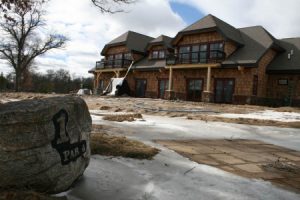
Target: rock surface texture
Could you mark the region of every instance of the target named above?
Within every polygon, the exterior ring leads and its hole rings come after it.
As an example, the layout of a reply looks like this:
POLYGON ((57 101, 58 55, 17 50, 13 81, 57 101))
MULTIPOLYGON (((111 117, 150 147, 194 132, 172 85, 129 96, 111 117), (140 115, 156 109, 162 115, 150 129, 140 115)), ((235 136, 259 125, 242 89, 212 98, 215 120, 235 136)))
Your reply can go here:
POLYGON ((86 104, 83 99, 76 97, 66 96, 64 97, 56 97, 38 100, 28 100, 16 102, 12 102, 0 105, 0 188, 28 188, 39 192, 54 193, 58 193, 67 190, 83 173, 89 163, 90 155, 90 149, 89 140, 91 129, 91 118, 86 104))

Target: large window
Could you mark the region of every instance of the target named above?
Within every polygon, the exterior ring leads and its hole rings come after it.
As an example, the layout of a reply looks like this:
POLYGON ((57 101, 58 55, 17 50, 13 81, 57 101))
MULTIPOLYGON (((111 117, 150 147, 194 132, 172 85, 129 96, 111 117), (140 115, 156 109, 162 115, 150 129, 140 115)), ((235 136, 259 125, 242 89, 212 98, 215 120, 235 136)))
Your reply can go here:
POLYGON ((132 58, 132 54, 130 53, 120 53, 118 54, 109 55, 105 58, 107 58, 107 63, 106 65, 108 66, 117 68, 126 66, 130 65, 132 58))
POLYGON ((224 49, 224 45, 222 41, 217 43, 210 43, 193 45, 189 46, 185 46, 179 47, 179 63, 185 64, 186 63, 207 63, 209 58, 210 59, 218 59, 223 58, 224 52, 223 54, 224 49))
POLYGON ((123 54, 116 54, 114 58, 115 58, 115 61, 114 66, 117 67, 121 67, 122 66, 122 62, 123 54))
POLYGON ((223 51, 223 43, 214 43, 210 44, 210 58, 212 59, 216 58, 220 58, 224 55, 222 53, 223 51))
POLYGON ((180 63, 190 63, 190 53, 191 47, 189 46, 182 46, 184 47, 180 47, 179 50, 179 57, 180 63))

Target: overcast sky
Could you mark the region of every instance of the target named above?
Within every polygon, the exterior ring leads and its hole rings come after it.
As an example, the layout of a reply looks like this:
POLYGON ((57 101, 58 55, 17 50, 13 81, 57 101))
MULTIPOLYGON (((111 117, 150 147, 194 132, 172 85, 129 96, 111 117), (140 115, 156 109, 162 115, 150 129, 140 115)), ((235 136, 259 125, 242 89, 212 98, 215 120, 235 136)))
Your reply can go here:
MULTIPOLYGON (((44 72, 49 69, 58 69, 63 68, 69 70, 72 75, 81 76, 90 76, 87 71, 94 67, 96 61, 100 59, 100 52, 105 44, 119 35, 129 30, 139 32, 154 37, 164 34, 173 37, 179 31, 189 24, 210 13, 229 23, 238 28, 247 26, 262 25, 277 38, 296 37, 300 37, 300 0, 294 0, 200 0, 140 0, 136 3, 125 8, 127 12, 115 14, 101 14, 96 8, 91 5, 90 0, 51 0, 47 8, 47 21, 51 31, 64 34, 68 36, 70 40, 64 50, 53 51, 44 56, 37 59, 37 71, 44 72)), ((10 71, 1 61, 0 66, 0 72, 6 73, 10 71)))

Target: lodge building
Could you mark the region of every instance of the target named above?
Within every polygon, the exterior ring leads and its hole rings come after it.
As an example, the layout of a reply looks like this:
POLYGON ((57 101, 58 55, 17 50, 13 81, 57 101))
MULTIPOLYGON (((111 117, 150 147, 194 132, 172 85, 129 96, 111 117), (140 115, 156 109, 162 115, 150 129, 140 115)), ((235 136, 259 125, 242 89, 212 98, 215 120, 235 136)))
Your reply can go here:
POLYGON ((177 33, 174 38, 162 35, 156 38, 129 31, 116 38, 104 46, 101 55, 105 57, 96 63, 96 67, 89 71, 94 74, 94 91, 100 94, 109 83, 111 78, 124 76, 130 64, 135 61, 126 79, 130 89, 130 95, 136 97, 142 97, 172 99, 221 103, 250 104, 277 106, 287 105, 300 106, 300 38, 277 39, 261 26, 256 26, 241 28, 236 28, 212 15, 208 15, 177 33))

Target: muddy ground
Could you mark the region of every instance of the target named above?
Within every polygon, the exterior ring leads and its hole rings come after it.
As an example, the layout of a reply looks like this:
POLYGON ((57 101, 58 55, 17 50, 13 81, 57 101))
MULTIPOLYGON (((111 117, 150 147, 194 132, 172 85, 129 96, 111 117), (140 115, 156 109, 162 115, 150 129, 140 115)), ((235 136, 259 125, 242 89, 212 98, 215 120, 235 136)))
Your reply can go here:
MULTIPOLYGON (((179 101, 173 101, 158 99, 141 98, 119 97, 86 96, 82 96, 87 103, 90 110, 105 110, 111 112, 131 112, 150 115, 177 117, 183 117, 192 120, 213 121, 244 124, 255 125, 274 126, 296 128, 300 128, 300 121, 292 122, 285 122, 272 120, 256 119, 248 119, 240 117, 238 118, 229 118, 215 115, 226 113, 244 114, 268 110, 280 112, 293 112, 300 113, 300 108, 294 107, 284 107, 274 108, 262 106, 248 105, 213 104, 213 103, 179 101)), ((1 103, 23 99, 37 99, 60 95, 55 94, 46 94, 24 93, 0 93, 0 103, 1 103)))

